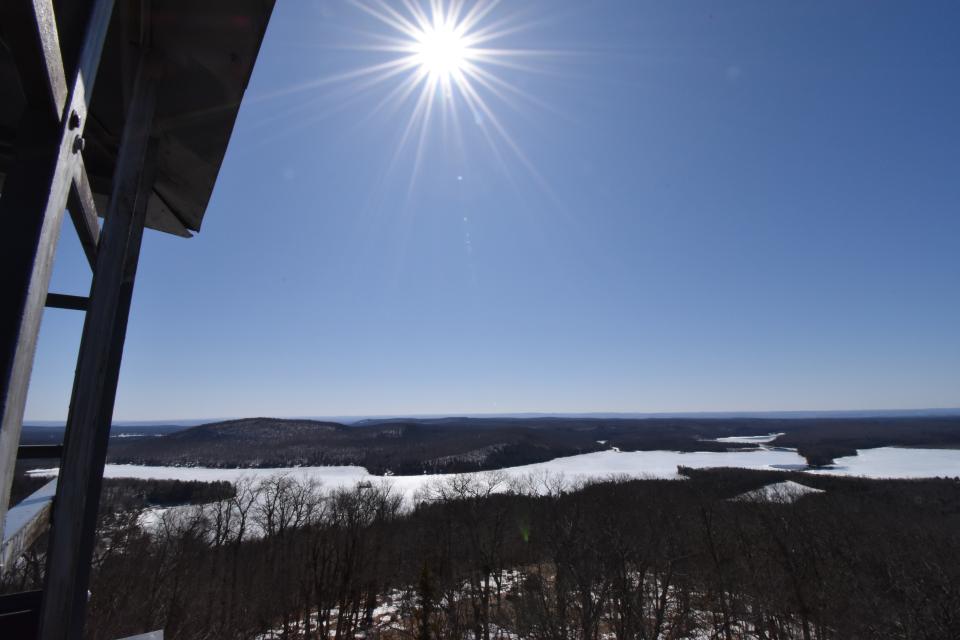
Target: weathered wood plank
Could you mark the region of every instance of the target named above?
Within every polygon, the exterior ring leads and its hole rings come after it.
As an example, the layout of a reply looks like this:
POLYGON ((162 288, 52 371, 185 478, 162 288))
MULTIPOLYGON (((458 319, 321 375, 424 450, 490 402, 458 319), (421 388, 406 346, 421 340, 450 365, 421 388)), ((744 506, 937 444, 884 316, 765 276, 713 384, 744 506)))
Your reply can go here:
POLYGON ((142 62, 139 69, 118 156, 111 197, 101 236, 87 314, 85 320, 65 436, 65 445, 56 501, 57 507, 49 548, 40 635, 44 640, 61 640, 82 637, 90 568, 103 472, 128 316, 148 202, 156 170, 156 141, 150 138, 156 95, 155 67, 142 62))
POLYGON ((4 528, 2 544, 0 548, 0 556, 5 571, 9 569, 18 557, 24 553, 38 536, 45 531, 49 525, 49 514, 56 490, 57 480, 52 480, 10 509, 4 528))

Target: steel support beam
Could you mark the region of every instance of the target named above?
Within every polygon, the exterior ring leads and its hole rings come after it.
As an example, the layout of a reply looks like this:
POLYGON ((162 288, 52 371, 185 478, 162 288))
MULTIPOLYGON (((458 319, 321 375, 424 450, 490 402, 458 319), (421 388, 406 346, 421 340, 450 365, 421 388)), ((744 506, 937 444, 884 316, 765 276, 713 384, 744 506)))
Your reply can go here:
POLYGON ((28 78, 28 86, 38 76, 45 79, 47 91, 27 91, 28 97, 45 102, 30 104, 23 118, 15 153, 14 165, 5 182, 5 190, 0 202, 0 221, 4 226, 4 233, 0 235, 0 297, 5 303, 0 309, 0 528, 5 520, 24 411, 39 329, 65 206, 79 168, 78 161, 87 110, 112 9, 112 0, 97 0, 92 7, 75 76, 68 92, 63 80, 63 69, 51 0, 34 0, 29 4, 8 3, 4 6, 30 7, 30 11, 14 10, 4 14, 5 19, 23 20, 12 24, 9 33, 19 34, 12 43, 21 78, 28 78))
POLYGON ((47 307, 73 310, 86 311, 89 305, 89 299, 84 296, 79 296, 66 294, 48 293, 46 298, 45 305, 47 307))
POLYGON ((140 62, 113 178, 113 189, 101 237, 81 342, 66 430, 63 456, 56 497, 56 510, 50 538, 40 635, 43 640, 78 639, 82 637, 102 478, 127 323, 147 207, 156 169, 157 141, 150 138, 156 95, 156 65, 140 62))

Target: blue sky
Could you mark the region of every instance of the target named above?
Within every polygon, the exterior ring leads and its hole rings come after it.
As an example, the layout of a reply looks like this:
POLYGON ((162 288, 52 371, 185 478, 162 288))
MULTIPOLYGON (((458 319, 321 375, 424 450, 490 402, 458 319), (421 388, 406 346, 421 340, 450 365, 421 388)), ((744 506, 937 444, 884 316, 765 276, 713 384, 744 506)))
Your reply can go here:
MULTIPOLYGON (((501 3, 487 17, 516 28, 488 46, 524 51, 487 70, 517 90, 504 98, 479 90, 506 137, 453 93, 460 132, 439 118, 445 98, 439 95, 416 160, 419 137, 400 145, 414 102, 384 101, 399 79, 369 86, 337 77, 398 55, 365 49, 374 34, 399 35, 356 7, 342 2, 278 2, 200 234, 191 240, 146 233, 114 417, 124 419, 431 413, 879 409, 960 406, 960 39, 960 6, 952 2, 549 2, 501 3)), ((75 311, 45 312, 26 418, 60 420, 66 413, 82 319, 75 311)), ((69 225, 61 238, 52 290, 85 294, 90 275, 69 225)))

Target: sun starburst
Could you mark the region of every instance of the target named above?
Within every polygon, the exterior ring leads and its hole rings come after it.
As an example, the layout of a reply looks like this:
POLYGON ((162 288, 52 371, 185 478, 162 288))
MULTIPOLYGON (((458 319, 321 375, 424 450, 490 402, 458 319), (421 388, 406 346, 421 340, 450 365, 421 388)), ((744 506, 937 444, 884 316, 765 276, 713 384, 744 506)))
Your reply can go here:
POLYGON ((531 72, 536 70, 530 63, 551 53, 543 50, 519 49, 502 46, 506 37, 524 30, 524 25, 509 15, 499 15, 499 0, 480 1, 467 6, 463 0, 432 0, 427 4, 412 0, 403 0, 398 8, 382 0, 354 0, 353 5, 373 18, 386 31, 368 34, 376 43, 359 48, 384 54, 386 60, 345 74, 344 80, 355 81, 369 87, 396 81, 372 111, 394 110, 411 100, 413 105, 397 146, 394 161, 407 149, 414 148, 411 184, 416 180, 428 135, 438 118, 445 130, 450 126, 454 140, 462 140, 461 123, 471 123, 479 128, 494 156, 505 171, 504 148, 540 181, 539 175, 508 131, 494 105, 518 108, 522 103, 537 104, 536 100, 506 79, 500 71, 531 72))
POLYGON ((428 141, 436 129, 444 138, 444 148, 454 150, 462 158, 476 153, 474 147, 465 148, 465 140, 477 134, 505 175, 512 181, 516 173, 508 166, 510 159, 520 163, 543 189, 551 191, 507 128, 502 116, 505 108, 521 112, 526 106, 557 111, 513 83, 520 76, 545 70, 544 62, 568 54, 555 50, 510 47, 510 42, 537 22, 522 23, 518 14, 505 11, 499 0, 480 0, 468 4, 463 0, 353 0, 349 3, 368 18, 366 26, 349 28, 352 42, 336 49, 363 52, 374 57, 371 63, 279 89, 258 98, 262 100, 299 94, 304 97, 264 121, 263 126, 295 122, 274 131, 273 136, 284 135, 332 113, 358 107, 358 126, 375 117, 393 118, 404 112, 388 173, 402 164, 410 167, 410 189, 417 179, 428 141), (325 102, 330 106, 317 111, 317 102, 325 102), (360 103, 372 97, 365 109, 360 103), (475 130, 466 137, 468 126, 475 130), (405 161, 412 152, 413 162, 405 161))

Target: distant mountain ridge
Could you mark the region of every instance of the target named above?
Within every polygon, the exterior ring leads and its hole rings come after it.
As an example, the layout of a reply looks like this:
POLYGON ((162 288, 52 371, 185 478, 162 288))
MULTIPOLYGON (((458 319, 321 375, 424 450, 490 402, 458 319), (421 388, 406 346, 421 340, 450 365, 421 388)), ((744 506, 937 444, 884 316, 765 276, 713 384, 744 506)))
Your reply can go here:
MULTIPOLYGON (((351 425, 369 422, 381 422, 387 420, 405 420, 515 418, 519 419, 538 418, 641 419, 651 418, 669 419, 673 418, 708 419, 720 418, 729 419, 739 418, 784 419, 905 417, 960 417, 960 407, 948 408, 837 410, 723 411, 679 412, 562 412, 558 413, 540 412, 378 415, 310 416, 289 416, 275 419, 332 422, 351 425)), ((214 418, 191 418, 156 420, 115 420, 112 427, 149 427, 170 426, 187 427, 248 419, 235 417, 218 417, 214 418)), ((65 427, 65 420, 26 420, 23 426, 40 427, 65 427)))
POLYGON ((621 450, 726 451, 760 446, 748 443, 716 442, 717 438, 782 433, 769 445, 795 448, 813 464, 826 466, 836 457, 856 454, 857 449, 885 446, 960 447, 960 416, 922 416, 914 417, 826 418, 659 418, 453 417, 418 419, 398 418, 363 421, 354 425, 306 419, 248 418, 203 424, 154 438, 134 438, 111 441, 110 462, 164 465, 261 468, 324 465, 354 465, 366 467, 372 473, 418 474, 464 472, 515 466, 616 447, 621 450))
POLYGON ((205 439, 213 441, 231 440, 241 442, 251 441, 258 442, 263 438, 282 437, 289 439, 303 438, 310 439, 319 432, 331 432, 347 430, 348 426, 335 422, 278 418, 256 417, 209 423, 178 431, 167 436, 172 441, 184 440, 198 442, 205 439))

